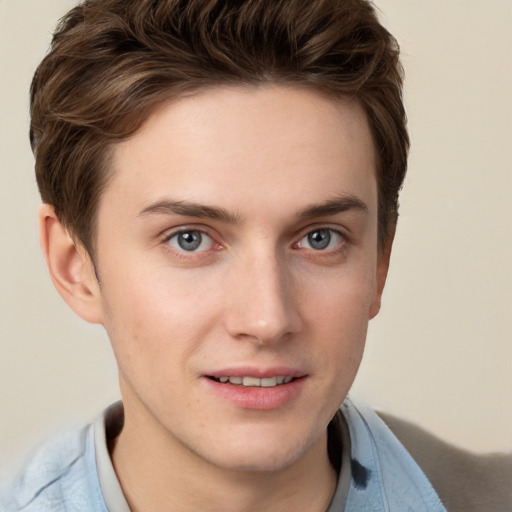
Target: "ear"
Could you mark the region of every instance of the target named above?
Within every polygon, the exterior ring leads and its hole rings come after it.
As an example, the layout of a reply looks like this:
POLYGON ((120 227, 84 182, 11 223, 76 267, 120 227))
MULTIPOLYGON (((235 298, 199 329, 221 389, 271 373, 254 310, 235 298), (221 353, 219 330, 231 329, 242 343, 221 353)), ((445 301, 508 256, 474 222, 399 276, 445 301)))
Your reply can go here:
POLYGON ((396 223, 390 227, 386 240, 383 243, 381 247, 378 247, 376 284, 376 288, 370 309, 369 319, 373 319, 380 311, 382 295, 386 281, 390 262, 390 258, 396 229, 396 223))
POLYGON ((41 246, 53 284, 62 297, 75 313, 85 320, 91 323, 102 323, 101 292, 91 258, 83 246, 74 243, 66 229, 57 217, 52 206, 43 203, 39 212, 39 229, 41 246))

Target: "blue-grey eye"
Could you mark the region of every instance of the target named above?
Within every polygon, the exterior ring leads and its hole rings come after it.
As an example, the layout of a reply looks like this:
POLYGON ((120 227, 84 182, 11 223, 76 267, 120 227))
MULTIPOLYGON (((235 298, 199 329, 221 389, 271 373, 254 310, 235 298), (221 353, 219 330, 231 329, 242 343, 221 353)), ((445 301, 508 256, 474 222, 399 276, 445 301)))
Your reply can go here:
POLYGON ((337 232, 331 229, 322 228, 312 231, 305 236, 301 241, 300 246, 319 251, 334 248, 342 242, 342 236, 337 232))
POLYGON ((197 252, 207 250, 212 247, 213 241, 209 236, 202 232, 197 230, 189 230, 187 231, 180 231, 169 238, 168 243, 177 250, 189 252, 197 252))

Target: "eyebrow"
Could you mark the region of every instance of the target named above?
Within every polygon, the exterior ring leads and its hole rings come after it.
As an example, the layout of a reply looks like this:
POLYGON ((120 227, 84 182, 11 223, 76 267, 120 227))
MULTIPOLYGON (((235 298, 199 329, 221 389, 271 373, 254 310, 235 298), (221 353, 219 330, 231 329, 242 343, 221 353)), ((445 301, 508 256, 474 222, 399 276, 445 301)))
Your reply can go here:
MULTIPOLYGON (((154 203, 144 208, 138 215, 140 217, 150 214, 173 215, 171 214, 200 218, 206 218, 232 224, 236 224, 240 223, 242 219, 240 215, 234 214, 223 208, 204 205, 199 203, 185 201, 166 199, 154 203)), ((367 213, 369 208, 363 201, 356 197, 352 196, 341 196, 327 201, 323 203, 310 206, 299 212, 297 217, 301 219, 306 220, 313 218, 330 216, 350 210, 357 210, 367 213)))
POLYGON ((369 210, 367 205, 363 201, 356 197, 348 195, 349 196, 343 196, 331 199, 322 204, 309 206, 298 214, 301 219, 309 219, 317 217, 322 217, 335 215, 350 210, 358 210, 364 213, 368 213, 369 210))
POLYGON ((150 205, 142 210, 138 216, 142 216, 153 213, 167 215, 173 214, 192 217, 203 218, 207 218, 224 222, 231 224, 236 224, 240 222, 240 217, 231 213, 224 208, 208 206, 193 202, 174 200, 162 200, 150 205))

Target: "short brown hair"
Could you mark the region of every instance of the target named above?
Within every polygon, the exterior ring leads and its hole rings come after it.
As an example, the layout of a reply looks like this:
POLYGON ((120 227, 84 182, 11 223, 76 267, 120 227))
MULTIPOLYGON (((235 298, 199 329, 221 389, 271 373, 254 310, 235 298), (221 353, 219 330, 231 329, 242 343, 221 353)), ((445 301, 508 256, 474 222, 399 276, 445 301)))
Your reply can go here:
POLYGON ((92 255, 94 248, 95 215, 99 198, 111 175, 108 156, 113 145, 135 133, 155 108, 165 100, 215 85, 274 83, 307 87, 335 97, 356 97, 365 109, 375 142, 378 164, 379 218, 379 241, 383 242, 397 218, 398 196, 406 171, 409 142, 402 98, 402 73, 397 42, 379 22, 372 3, 363 0, 85 0, 66 15, 59 23, 48 54, 37 69, 31 86, 31 143, 36 159, 36 176, 43 201, 52 205, 59 219, 92 255))

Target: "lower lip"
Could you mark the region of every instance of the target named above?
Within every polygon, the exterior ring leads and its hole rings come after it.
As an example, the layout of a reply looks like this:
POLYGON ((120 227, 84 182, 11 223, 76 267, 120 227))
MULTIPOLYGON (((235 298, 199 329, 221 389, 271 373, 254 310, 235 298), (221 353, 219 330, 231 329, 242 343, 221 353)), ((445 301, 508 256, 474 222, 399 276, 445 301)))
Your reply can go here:
POLYGON ((273 387, 248 387, 241 385, 224 384, 206 377, 203 380, 210 389, 219 396, 239 408, 255 410, 271 410, 279 408, 290 402, 298 396, 305 382, 306 377, 298 378, 289 383, 273 387))

